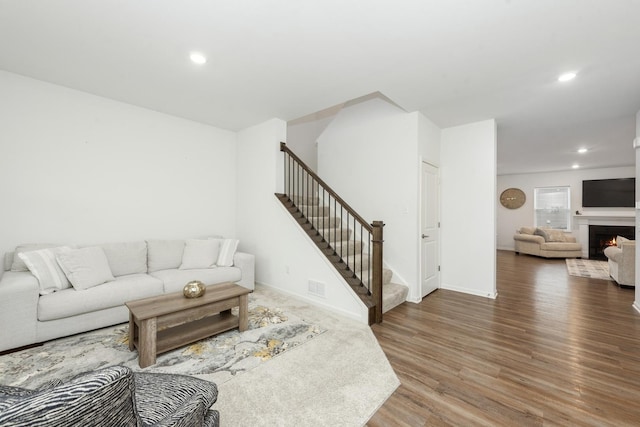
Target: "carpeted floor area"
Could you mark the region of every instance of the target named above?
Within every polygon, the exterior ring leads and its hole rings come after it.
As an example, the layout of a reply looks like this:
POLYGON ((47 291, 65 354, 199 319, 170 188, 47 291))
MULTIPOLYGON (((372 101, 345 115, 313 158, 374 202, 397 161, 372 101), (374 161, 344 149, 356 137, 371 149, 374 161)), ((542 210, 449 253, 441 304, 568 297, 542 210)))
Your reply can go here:
MULTIPOLYGON (((159 355, 155 364, 144 369, 139 368, 138 353, 129 350, 128 324, 124 324, 50 341, 39 347, 28 349, 0 357, 0 371, 3 384, 31 388, 36 388, 53 378, 64 380, 73 377, 79 373, 96 369, 103 366, 124 365, 135 371, 173 373, 196 376, 205 376, 219 385, 312 339, 326 330, 318 326, 304 321, 293 314, 285 313, 281 308, 268 308, 260 294, 249 294, 248 330, 241 333, 236 329, 228 331, 159 355)), ((232 310, 237 315, 237 308, 232 310)))
MULTIPOLYGON (((222 425, 283 426, 362 426, 369 419, 400 384, 369 327, 313 306, 264 286, 258 286, 250 298, 250 330, 241 334, 234 331, 158 356, 158 363, 144 371, 184 373, 211 380, 218 384, 219 396, 215 408, 221 412, 222 425)), ((0 357, 0 383, 33 387, 53 378, 68 378, 80 372, 107 365, 123 364, 138 370, 136 352, 128 352, 126 324, 53 341, 42 346, 0 357)))
POLYGON ((231 381, 221 385, 218 405, 224 425, 279 426, 363 426, 400 384, 400 383, 379 345, 372 331, 368 326, 315 307, 259 285, 257 291, 274 301, 274 305, 294 314, 308 322, 321 325, 327 330, 315 339, 231 381))

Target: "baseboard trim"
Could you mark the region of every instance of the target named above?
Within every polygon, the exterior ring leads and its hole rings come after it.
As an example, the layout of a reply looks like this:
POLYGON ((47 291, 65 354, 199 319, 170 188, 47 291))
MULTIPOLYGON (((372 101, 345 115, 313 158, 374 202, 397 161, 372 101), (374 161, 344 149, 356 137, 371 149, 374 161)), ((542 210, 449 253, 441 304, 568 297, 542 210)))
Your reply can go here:
POLYGON ((271 285, 261 282, 256 281, 256 284, 269 288, 273 290, 290 296, 315 306, 348 318, 355 321, 366 324, 369 320, 364 316, 360 316, 352 312, 341 309, 322 302, 306 296, 299 294, 271 285))
POLYGON ((472 295, 483 297, 491 299, 496 299, 498 295, 498 291, 485 293, 477 291, 477 290, 453 285, 449 285, 442 282, 440 289, 450 290, 452 291, 459 292, 472 295))
POLYGON ((639 314, 640 312, 640 302, 636 300, 636 302, 635 300, 632 306, 639 314))

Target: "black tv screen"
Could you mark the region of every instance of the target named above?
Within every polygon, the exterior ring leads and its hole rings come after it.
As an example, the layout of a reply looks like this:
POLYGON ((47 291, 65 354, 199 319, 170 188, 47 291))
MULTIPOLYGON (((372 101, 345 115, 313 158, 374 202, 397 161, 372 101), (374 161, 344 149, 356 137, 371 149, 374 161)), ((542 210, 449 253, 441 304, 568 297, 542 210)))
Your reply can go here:
POLYGON ((635 178, 621 178, 618 179, 584 180, 582 191, 582 207, 635 207, 635 178))

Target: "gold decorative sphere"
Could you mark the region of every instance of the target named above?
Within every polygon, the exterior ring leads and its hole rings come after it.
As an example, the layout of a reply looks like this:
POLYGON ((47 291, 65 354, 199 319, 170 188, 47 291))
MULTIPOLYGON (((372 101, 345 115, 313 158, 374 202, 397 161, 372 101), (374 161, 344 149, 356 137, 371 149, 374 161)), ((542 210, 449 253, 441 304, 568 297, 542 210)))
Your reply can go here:
POLYGON ((183 293, 186 298, 194 298, 201 297, 206 292, 206 287, 204 283, 197 280, 188 282, 183 289, 183 293))

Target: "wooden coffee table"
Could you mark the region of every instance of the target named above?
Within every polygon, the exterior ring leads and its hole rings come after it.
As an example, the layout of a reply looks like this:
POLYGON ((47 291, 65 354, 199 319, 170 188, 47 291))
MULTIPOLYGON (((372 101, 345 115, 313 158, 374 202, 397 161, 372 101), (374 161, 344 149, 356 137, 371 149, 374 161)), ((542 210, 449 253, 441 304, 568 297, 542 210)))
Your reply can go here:
POLYGON ((129 309, 129 348, 132 352, 137 347, 139 354, 139 364, 142 369, 156 363, 156 355, 237 327, 241 332, 246 330, 248 325, 248 295, 251 290, 232 283, 209 285, 204 295, 197 298, 185 298, 182 292, 171 293, 124 303, 129 309), (231 315, 231 308, 239 306, 239 316, 231 315))

